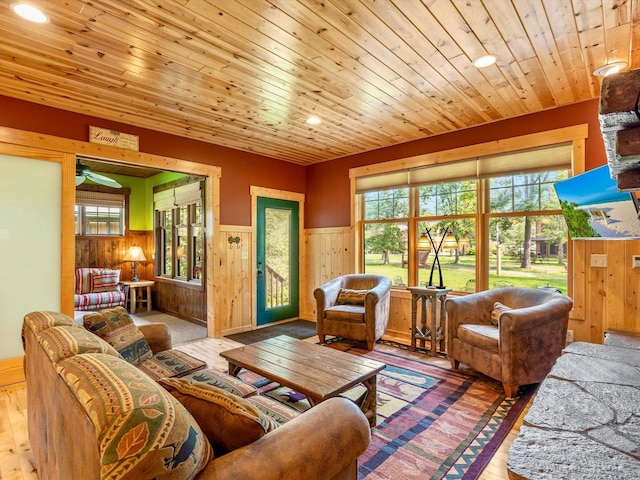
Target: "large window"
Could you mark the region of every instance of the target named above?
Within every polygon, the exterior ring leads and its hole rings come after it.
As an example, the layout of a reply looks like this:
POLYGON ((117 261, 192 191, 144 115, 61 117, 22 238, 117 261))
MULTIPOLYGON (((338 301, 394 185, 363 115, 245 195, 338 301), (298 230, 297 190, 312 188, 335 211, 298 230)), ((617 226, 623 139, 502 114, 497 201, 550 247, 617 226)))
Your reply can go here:
POLYGON ((157 276, 182 281, 200 284, 204 273, 204 215, 201 184, 200 180, 183 185, 174 186, 166 185, 154 189, 155 228, 156 236, 156 254, 155 264, 157 276))
POLYGON ((100 191, 98 186, 95 190, 76 190, 75 218, 75 235, 84 235, 123 236, 125 232, 126 204, 127 195, 128 191, 113 193, 100 191))
POLYGON ((448 231, 455 237, 457 247, 440 249, 438 256, 445 286, 455 291, 468 292, 505 286, 551 286, 567 293, 567 230, 553 186, 570 175, 571 152, 567 144, 548 148, 497 157, 473 159, 452 164, 448 170, 444 164, 358 179, 357 184, 359 208, 357 214, 362 242, 362 271, 388 276, 396 286, 433 284, 440 285, 433 244, 418 241, 430 237, 437 246, 448 231))

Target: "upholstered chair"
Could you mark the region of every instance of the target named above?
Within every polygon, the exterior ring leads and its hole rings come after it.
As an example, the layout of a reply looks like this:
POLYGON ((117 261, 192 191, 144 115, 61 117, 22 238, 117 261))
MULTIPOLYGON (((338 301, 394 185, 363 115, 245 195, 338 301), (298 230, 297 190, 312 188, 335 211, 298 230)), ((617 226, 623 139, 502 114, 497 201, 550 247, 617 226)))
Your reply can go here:
POLYGON ((325 343, 325 335, 332 335, 343 338, 366 342, 368 350, 373 350, 375 342, 385 333, 387 327, 389 315, 391 280, 384 276, 369 274, 351 274, 338 277, 315 289, 314 294, 317 305, 317 333, 321 343, 325 343))
POLYGON ((447 316, 447 352, 453 368, 457 369, 461 362, 490 377, 502 382, 507 398, 514 398, 519 386, 541 382, 548 373, 565 345, 569 314, 574 302, 567 296, 549 289, 509 287, 475 293, 470 295, 447 298, 445 305, 447 316))

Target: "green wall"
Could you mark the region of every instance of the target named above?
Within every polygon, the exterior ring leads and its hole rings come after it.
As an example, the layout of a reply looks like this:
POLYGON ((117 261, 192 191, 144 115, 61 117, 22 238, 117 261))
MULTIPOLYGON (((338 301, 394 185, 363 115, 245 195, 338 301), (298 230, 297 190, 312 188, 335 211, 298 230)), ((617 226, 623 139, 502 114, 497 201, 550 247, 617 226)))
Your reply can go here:
MULTIPOLYGON (((186 174, 171 172, 162 172, 148 178, 141 178, 112 174, 108 174, 109 177, 115 180, 123 186, 130 189, 129 204, 129 230, 134 231, 152 231, 154 222, 153 199, 153 187, 180 179, 187 176, 186 174)), ((88 180, 87 183, 93 183, 88 180)))

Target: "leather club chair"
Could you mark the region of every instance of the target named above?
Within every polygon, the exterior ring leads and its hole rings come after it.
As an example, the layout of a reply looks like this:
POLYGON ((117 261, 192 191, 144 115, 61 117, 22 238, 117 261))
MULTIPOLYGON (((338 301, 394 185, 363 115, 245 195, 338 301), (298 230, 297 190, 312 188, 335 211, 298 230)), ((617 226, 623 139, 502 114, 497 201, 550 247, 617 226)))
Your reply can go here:
POLYGON ((514 398, 519 386, 538 383, 545 378, 566 344, 569 313, 573 306, 573 300, 567 296, 552 290, 531 288, 509 287, 475 293, 470 295, 447 298, 445 305, 447 316, 447 352, 453 369, 457 369, 461 362, 490 377, 502 382, 507 398, 514 398), (500 307, 497 302, 505 307, 500 307))
POLYGON ((391 280, 384 276, 369 274, 351 274, 338 277, 315 289, 314 294, 317 305, 317 323, 316 328, 320 343, 325 343, 325 335, 332 335, 342 338, 366 342, 368 350, 373 350, 375 342, 386 332, 389 317, 390 291, 392 284, 391 280))

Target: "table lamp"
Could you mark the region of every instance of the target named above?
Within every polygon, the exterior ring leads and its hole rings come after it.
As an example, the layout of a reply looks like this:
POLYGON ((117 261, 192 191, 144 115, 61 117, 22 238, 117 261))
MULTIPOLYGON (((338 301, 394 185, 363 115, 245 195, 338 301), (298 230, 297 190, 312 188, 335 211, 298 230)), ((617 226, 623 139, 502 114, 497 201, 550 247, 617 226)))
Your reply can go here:
POLYGON ((124 256, 124 261, 128 261, 132 262, 133 277, 132 281, 136 282, 139 281, 138 275, 137 271, 138 263, 146 261, 146 259, 142 250, 140 246, 132 245, 124 256))

